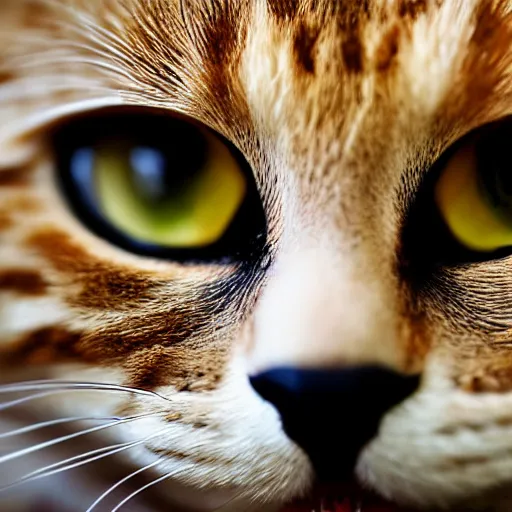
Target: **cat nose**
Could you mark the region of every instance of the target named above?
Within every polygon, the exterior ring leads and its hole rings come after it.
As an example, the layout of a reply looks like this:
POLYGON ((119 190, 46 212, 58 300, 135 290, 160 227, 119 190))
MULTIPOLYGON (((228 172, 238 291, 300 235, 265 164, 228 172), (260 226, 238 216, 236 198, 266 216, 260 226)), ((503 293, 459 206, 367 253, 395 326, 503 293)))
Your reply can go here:
POLYGON ((319 370, 284 368, 270 370, 251 378, 251 385, 261 397, 275 406, 281 416, 285 433, 307 453, 320 479, 326 481, 335 481, 350 478, 358 455, 365 444, 376 435, 381 417, 391 408, 401 402, 416 390, 419 384, 419 378, 415 376, 405 376, 380 367, 362 367, 333 370, 319 370))

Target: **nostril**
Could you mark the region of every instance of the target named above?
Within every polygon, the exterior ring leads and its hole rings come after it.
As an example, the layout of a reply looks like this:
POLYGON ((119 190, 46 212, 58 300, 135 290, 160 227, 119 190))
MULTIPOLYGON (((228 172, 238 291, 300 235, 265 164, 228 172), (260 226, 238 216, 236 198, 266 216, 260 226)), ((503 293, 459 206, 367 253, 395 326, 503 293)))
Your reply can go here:
POLYGON ((363 446, 376 434, 380 420, 389 409, 401 402, 417 389, 420 379, 415 376, 404 376, 384 368, 376 367, 362 367, 337 370, 317 370, 282 368, 272 370, 251 378, 251 384, 261 397, 274 405, 281 415, 283 427, 288 435, 304 449, 309 456, 320 478, 327 480, 343 478, 350 476, 357 457, 363 446))

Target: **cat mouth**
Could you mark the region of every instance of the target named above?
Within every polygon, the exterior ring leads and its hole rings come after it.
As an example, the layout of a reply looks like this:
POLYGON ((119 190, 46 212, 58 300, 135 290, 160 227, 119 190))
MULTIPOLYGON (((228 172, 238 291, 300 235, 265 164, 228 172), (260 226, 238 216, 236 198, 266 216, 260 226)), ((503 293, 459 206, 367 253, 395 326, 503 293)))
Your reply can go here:
POLYGON ((280 512, 409 512, 409 510, 398 505, 384 500, 376 495, 364 490, 356 484, 351 485, 337 486, 329 485, 330 486, 319 485, 315 487, 308 497, 292 502, 280 510, 280 512))

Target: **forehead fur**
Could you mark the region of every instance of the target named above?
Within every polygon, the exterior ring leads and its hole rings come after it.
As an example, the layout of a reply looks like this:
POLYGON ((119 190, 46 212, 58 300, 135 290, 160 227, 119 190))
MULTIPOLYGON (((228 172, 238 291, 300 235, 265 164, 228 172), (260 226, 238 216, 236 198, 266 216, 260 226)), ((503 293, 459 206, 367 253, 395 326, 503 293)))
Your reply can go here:
MULTIPOLYGON (((229 132, 237 131, 233 124, 245 123, 246 104, 257 82, 268 91, 254 91, 270 97, 275 105, 290 100, 314 98, 319 111, 335 107, 345 117, 372 88, 372 99, 377 100, 379 95, 395 95, 408 110, 429 115, 446 99, 467 111, 468 103, 479 103, 475 110, 493 93, 510 95, 504 84, 510 70, 508 51, 511 35, 509 2, 502 0, 417 1, 413 0, 307 1, 264 0, 235 2, 221 1, 212 3, 183 1, 175 8, 173 2, 159 1, 147 5, 130 33, 135 47, 147 50, 136 62, 143 61, 146 68, 140 70, 151 86, 165 78, 164 90, 167 95, 176 87, 176 98, 182 101, 182 93, 186 93, 190 105, 182 105, 188 110, 229 132), (148 60, 157 73, 147 76, 148 60), (472 76, 471 85, 463 81, 472 76)), ((309 116, 314 106, 307 102, 294 110, 309 116)), ((265 108, 252 114, 264 116, 270 111, 265 108)), ((293 112, 287 112, 287 119, 293 118, 293 112)))
MULTIPOLYGON (((37 91, 38 108, 42 107, 41 94, 47 108, 93 97, 101 97, 132 104, 159 105, 187 114, 211 125, 245 146, 251 126, 246 103, 255 101, 246 87, 261 78, 272 78, 274 82, 265 82, 264 101, 283 101, 283 88, 288 87, 290 102, 307 95, 321 103, 317 110, 336 109, 347 119, 355 104, 371 93, 372 98, 396 96, 395 102, 411 111, 429 114, 444 101, 452 111, 445 114, 477 117, 502 115, 510 95, 509 83, 510 3, 505 0, 345 0, 257 0, 201 2, 189 0, 70 1, 26 0, 20 3, 10 0, 2 7, 5 20, 22 18, 23 28, 38 37, 27 37, 2 55, 0 80, 12 83, 28 75, 36 76, 45 87, 37 91), (44 64, 51 59, 51 69, 44 64)), ((36 91, 24 91, 24 111, 30 106, 30 97, 36 91)), ((310 116, 311 102, 304 102, 299 110, 310 116)), ((265 109, 255 113, 264 117, 269 110, 265 109)), ((1 38, 10 38, 6 28, 1 38)))

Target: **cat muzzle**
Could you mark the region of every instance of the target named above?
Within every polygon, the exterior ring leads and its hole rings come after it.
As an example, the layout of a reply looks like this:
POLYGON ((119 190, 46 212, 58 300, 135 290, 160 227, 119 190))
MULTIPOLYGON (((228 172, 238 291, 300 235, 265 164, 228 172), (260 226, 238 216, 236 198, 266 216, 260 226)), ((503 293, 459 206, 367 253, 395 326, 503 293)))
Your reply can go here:
POLYGON ((314 467, 318 480, 328 485, 319 485, 313 494, 313 498, 299 502, 282 512, 386 512, 402 510, 392 505, 385 504, 359 489, 357 485, 339 485, 339 482, 350 482, 353 478, 354 467, 362 449, 377 433, 381 419, 389 410, 403 401, 415 391, 419 384, 419 377, 402 375, 382 367, 355 367, 332 370, 278 368, 251 378, 251 384, 261 397, 272 404, 280 414, 285 432, 307 453, 314 467))

